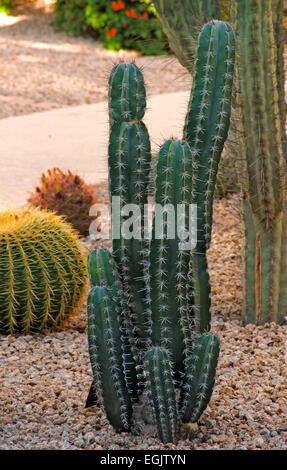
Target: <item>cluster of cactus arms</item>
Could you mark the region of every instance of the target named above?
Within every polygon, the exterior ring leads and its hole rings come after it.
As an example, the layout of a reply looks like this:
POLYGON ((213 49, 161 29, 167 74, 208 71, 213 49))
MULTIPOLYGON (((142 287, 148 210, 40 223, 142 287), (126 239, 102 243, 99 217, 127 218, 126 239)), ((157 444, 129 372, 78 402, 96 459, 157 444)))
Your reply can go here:
MULTIPOLYGON (((141 120, 145 111, 145 91, 142 73, 134 63, 121 62, 113 68, 109 82, 110 131, 109 158, 110 193, 113 199, 120 200, 121 226, 119 233, 114 220, 118 215, 112 212, 113 239, 113 255, 106 249, 95 249, 89 256, 88 265, 92 287, 88 300, 88 328, 89 348, 94 380, 89 398, 96 393, 98 402, 103 404, 108 418, 117 431, 131 430, 133 426, 133 406, 142 393, 146 391, 160 439, 164 442, 177 442, 181 423, 196 422, 208 404, 213 388, 219 350, 219 339, 210 332, 210 289, 206 258, 206 251, 210 243, 213 195, 218 164, 228 130, 231 104, 233 71, 235 48, 233 31, 227 23, 220 21, 211 21, 204 26, 199 39, 194 81, 182 140, 169 139, 161 147, 158 157, 155 196, 155 208, 152 224, 151 236, 145 239, 143 225, 137 238, 130 238, 122 228, 130 224, 130 210, 134 214, 132 223, 143 222, 143 209, 147 202, 150 162, 150 145, 147 129, 141 120), (189 240, 190 206, 197 204, 197 240, 189 240), (177 216, 173 234, 169 221, 170 211, 177 216), (187 225, 187 237, 177 232, 187 225)), ((96 403, 95 397, 89 404, 96 403)))
POLYGON ((237 166, 242 198, 243 247, 243 297, 242 322, 260 324, 271 321, 282 323, 287 312, 287 232, 286 173, 287 150, 285 126, 286 118, 286 109, 284 83, 284 41, 282 24, 283 20, 284 0, 242 0, 238 1, 214 0, 185 0, 176 2, 172 0, 154 0, 155 7, 171 48, 185 68, 194 75, 195 36, 197 26, 207 19, 204 15, 214 15, 218 18, 230 17, 233 25, 238 44, 236 59, 236 85, 234 92, 229 136, 226 142, 226 152, 237 166))

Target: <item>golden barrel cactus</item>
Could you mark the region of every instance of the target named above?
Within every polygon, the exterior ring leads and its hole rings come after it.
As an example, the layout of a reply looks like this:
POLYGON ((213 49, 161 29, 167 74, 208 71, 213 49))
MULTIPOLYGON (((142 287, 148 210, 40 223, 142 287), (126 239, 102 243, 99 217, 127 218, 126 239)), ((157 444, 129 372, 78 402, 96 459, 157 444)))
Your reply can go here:
POLYGON ((36 331, 62 323, 68 316, 76 310, 84 293, 86 282, 86 260, 76 233, 69 223, 53 213, 37 209, 18 209, 0 213, 0 331, 6 333, 36 331))

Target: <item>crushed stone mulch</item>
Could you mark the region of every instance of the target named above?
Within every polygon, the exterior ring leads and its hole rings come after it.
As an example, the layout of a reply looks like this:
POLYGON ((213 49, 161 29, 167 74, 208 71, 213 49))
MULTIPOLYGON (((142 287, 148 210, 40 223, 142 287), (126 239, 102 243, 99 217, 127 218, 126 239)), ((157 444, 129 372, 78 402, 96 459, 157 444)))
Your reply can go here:
MULTIPOLYGON (((162 444, 152 432, 137 436, 125 433, 117 434, 107 420, 104 411, 96 406, 84 408, 92 377, 89 359, 86 326, 86 306, 84 305, 77 315, 56 331, 47 331, 40 334, 0 336, 1 387, 0 398, 0 449, 88 449, 101 450, 216 449, 257 450, 270 449, 287 450, 287 386, 286 351, 287 325, 268 324, 264 326, 240 325, 240 309, 241 293, 239 196, 235 196, 215 202, 213 240, 209 253, 209 265, 212 288, 212 306, 213 310, 212 331, 220 337, 221 349, 214 390, 210 403, 200 419, 197 436, 192 440, 181 440, 176 444, 162 444)), ((110 246, 110 241, 93 243, 86 238, 85 243, 87 252, 97 246, 110 246)), ((99 197, 105 202, 107 195, 107 186, 103 185, 98 190, 99 197)))

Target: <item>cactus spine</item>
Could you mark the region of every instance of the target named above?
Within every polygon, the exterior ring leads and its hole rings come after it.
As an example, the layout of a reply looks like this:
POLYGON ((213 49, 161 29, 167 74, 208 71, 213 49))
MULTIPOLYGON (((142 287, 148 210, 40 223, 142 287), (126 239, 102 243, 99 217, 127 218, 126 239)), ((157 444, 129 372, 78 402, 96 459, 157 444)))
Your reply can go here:
POLYGON ((109 420, 118 431, 129 429, 132 410, 131 400, 128 387, 128 380, 122 359, 124 353, 123 340, 121 333, 121 327, 119 307, 111 296, 111 291, 104 287, 100 287, 96 286, 90 291, 88 301, 88 328, 89 350, 97 394, 102 400, 109 420))
POLYGON ((232 15, 238 38, 238 49, 236 110, 241 118, 241 132, 239 136, 239 151, 243 157, 242 168, 242 192, 243 196, 242 209, 245 238, 243 258, 244 262, 244 294, 242 318, 245 323, 264 323, 268 321, 283 322, 287 306, 286 271, 287 264, 286 235, 286 171, 285 126, 284 77, 282 42, 280 40, 283 8, 281 1, 273 0, 256 1, 248 0, 232 4, 232 15))
POLYGON ((86 279, 86 262, 76 233, 70 224, 66 223, 61 217, 43 210, 35 209, 20 209, 11 211, 4 211, 0 215, 0 331, 6 333, 37 331, 50 327, 60 325, 76 310, 84 294, 86 279))
POLYGON ((209 334, 202 334, 196 341, 192 355, 190 356, 186 366, 186 371, 182 396, 183 402, 180 412, 182 421, 185 422, 196 422, 208 404, 211 396, 214 384, 218 357, 219 353, 219 340, 215 335, 209 334))
POLYGON ((178 204, 182 204, 184 212, 188 215, 189 201, 189 196, 192 180, 192 160, 190 150, 186 142, 178 140, 169 140, 161 147, 158 158, 155 201, 156 205, 153 229, 153 238, 151 243, 149 284, 151 288, 151 294, 149 298, 151 315, 152 332, 151 337, 152 343, 160 345, 170 351, 174 365, 178 373, 183 370, 184 335, 183 330, 183 324, 188 331, 192 331, 188 308, 188 299, 186 293, 186 281, 188 270, 188 256, 190 252, 179 250, 179 240, 176 233, 178 226, 170 226, 169 220, 173 215, 178 216, 178 204), (168 208, 161 219, 159 212, 163 207, 168 208), (162 230, 162 237, 158 238, 157 230, 162 230), (175 233, 168 233, 172 227, 175 233))
POLYGON ((209 247, 211 235, 213 199, 217 172, 220 158, 228 132, 231 109, 232 88, 234 67, 235 43, 233 31, 227 23, 218 21, 211 21, 204 28, 200 37, 193 86, 184 128, 184 136, 190 147, 193 160, 193 181, 191 202, 197 205, 197 241, 196 248, 193 252, 190 269, 193 273, 193 291, 196 317, 199 332, 209 330, 210 324, 210 291, 209 278, 207 270, 206 251, 209 247))
MULTIPOLYGON (((126 240, 123 234, 113 242, 113 257, 107 250, 97 250, 89 256, 90 282, 98 287, 93 287, 89 299, 89 337, 91 361, 95 380, 94 388, 99 387, 108 418, 117 429, 129 429, 133 424, 132 405, 145 384, 160 438, 165 442, 177 442, 179 435, 179 420, 181 415, 183 421, 197 420, 207 405, 212 392, 220 341, 215 336, 206 332, 210 327, 210 306, 206 251, 210 240, 213 194, 218 163, 229 125, 234 53, 234 39, 231 27, 221 21, 213 21, 204 26, 199 41, 196 75, 186 121, 184 140, 170 139, 162 145, 158 157, 154 214, 151 240, 126 240), (189 209, 191 203, 196 203, 198 212, 197 241, 194 249, 179 243, 190 242, 189 209), (136 276, 135 263, 138 263, 136 276)), ((121 204, 140 201, 142 205, 146 199, 147 175, 142 178, 149 164, 149 155, 145 154, 147 147, 138 146, 137 137, 143 124, 140 120, 143 114, 145 102, 134 106, 134 92, 126 90, 136 84, 130 77, 142 76, 134 64, 120 63, 112 72, 110 83, 110 112, 111 126, 109 152, 110 186, 111 196, 121 196, 121 204), (142 172, 134 174, 141 162, 145 165, 142 172), (134 121, 125 122, 126 116, 134 121), (137 186, 137 181, 144 183, 137 186)), ((136 86, 144 85, 137 77, 136 86)))
MULTIPOLYGON (((139 231, 130 238, 124 237, 122 232, 115 237, 115 226, 113 226, 113 250, 116 262, 123 285, 126 298, 137 334, 143 345, 148 336, 147 323, 142 321, 144 310, 143 296, 144 292, 143 271, 146 260, 146 248, 145 243, 142 239, 142 233, 144 206, 147 202, 149 175, 151 158, 149 137, 147 129, 141 120, 145 112, 146 104, 146 95, 143 76, 141 72, 135 64, 120 63, 112 69, 109 81, 109 102, 110 124, 109 159, 110 191, 111 197, 119 196, 120 212, 128 203, 132 211, 137 205, 135 223, 139 223, 139 231)), ((129 213, 126 213, 124 225, 128 223, 129 213)), ((117 217, 112 215, 114 221, 117 217)), ((125 232, 129 230, 128 224, 125 232)))
POLYGON ((165 443, 168 442, 177 442, 179 434, 179 418, 177 406, 176 393, 174 385, 173 374, 168 353, 165 349, 157 347, 152 347, 146 352, 144 367, 146 379, 146 385, 154 419, 157 425, 159 438, 165 443))

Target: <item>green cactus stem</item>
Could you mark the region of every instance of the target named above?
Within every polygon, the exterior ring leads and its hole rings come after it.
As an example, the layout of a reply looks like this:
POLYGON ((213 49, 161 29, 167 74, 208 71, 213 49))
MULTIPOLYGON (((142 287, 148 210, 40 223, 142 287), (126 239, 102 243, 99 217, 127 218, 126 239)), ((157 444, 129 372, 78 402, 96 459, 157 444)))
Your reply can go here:
POLYGON ((123 354, 127 355, 123 344, 122 332, 119 309, 115 302, 110 295, 110 291, 105 287, 93 287, 90 292, 88 298, 88 329, 89 351, 94 379, 94 383, 97 394, 104 406, 107 417, 117 431, 130 430, 132 412, 132 402, 127 385, 129 382, 123 362, 123 354))
POLYGON ((172 369, 168 353, 164 348, 154 347, 146 352, 144 368, 146 376, 146 384, 154 421, 157 427, 159 437, 162 441, 164 443, 170 442, 177 443, 179 435, 179 420, 177 407, 176 394, 173 377, 172 369))
MULTIPOLYGON (((115 234, 115 223, 113 227, 113 252, 121 280, 123 284, 125 297, 131 313, 133 321, 140 344, 144 345, 147 339, 149 326, 143 319, 144 305, 143 301, 145 288, 143 277, 148 254, 146 242, 143 238, 144 205, 147 203, 149 176, 151 160, 150 143, 147 130, 141 119, 144 114, 146 106, 144 80, 141 72, 135 64, 119 63, 112 71, 109 82, 109 96, 110 122, 111 126, 109 148, 109 165, 110 191, 111 197, 116 196, 120 198, 118 210, 121 214, 123 224, 129 224, 130 213, 122 213, 125 205, 131 204, 134 211, 134 223, 138 225, 138 231, 131 239, 121 233, 115 234)), ((118 218, 120 213, 112 214, 113 224, 118 218)), ((134 224, 130 223, 134 230, 134 224)))
POLYGON ((197 335, 210 330, 210 323, 211 319, 210 308, 210 288, 209 277, 206 254, 204 253, 192 253, 191 255, 188 274, 188 278, 189 284, 188 284, 190 304, 192 305, 191 309, 193 314, 194 331, 197 335))
POLYGON ((239 55, 238 59, 241 93, 240 98, 244 132, 244 143, 246 150, 248 173, 248 189, 249 199, 253 212, 265 226, 269 227, 271 221, 282 211, 283 203, 282 190, 283 186, 284 160, 282 144, 282 128, 280 118, 280 103, 278 97, 277 58, 275 42, 275 35, 272 18, 272 0, 249 0, 245 2, 237 2, 237 12, 236 25, 239 37, 238 44, 239 55))
POLYGON ((92 251, 88 257, 88 269, 92 285, 101 287, 104 286, 109 294, 110 299, 114 302, 119 313, 120 325, 122 334, 121 338, 122 342, 123 353, 127 358, 124 364, 129 392, 134 399, 137 399, 143 385, 142 369, 140 362, 139 352, 137 348, 134 333, 134 328, 131 320, 129 317, 129 313, 122 287, 114 259, 109 250, 100 248, 92 251))
POLYGON ((190 285, 190 302, 195 303, 193 308, 196 332, 201 333, 210 329, 210 286, 207 268, 206 251, 209 246, 211 237, 213 202, 217 172, 220 159, 224 144, 227 137, 230 119, 235 52, 234 33, 227 23, 220 21, 212 21, 205 25, 199 39, 197 59, 192 90, 184 130, 184 136, 190 147, 192 156, 193 174, 191 203, 197 205, 197 243, 190 260, 188 278, 194 280, 190 285))
POLYGON ((216 335, 208 334, 202 334, 198 339, 195 344, 194 350, 186 367, 185 382, 183 389, 183 402, 180 412, 181 418, 183 422, 196 422, 209 403, 212 393, 214 385, 217 363, 219 352, 219 341, 216 335))
POLYGON ((194 161, 194 178, 192 202, 198 205, 197 223, 198 237, 196 251, 202 252, 209 246, 211 234, 213 201, 216 178, 219 161, 228 132, 231 110, 232 89, 235 54, 235 44, 233 31, 227 23, 220 21, 212 21, 205 25, 200 36, 193 86, 184 128, 184 137, 190 146, 194 161))
MULTIPOLYGON (((185 223, 188 218, 189 201, 192 178, 192 160, 190 150, 186 142, 178 140, 167 140, 161 148, 158 157, 155 202, 160 211, 164 206, 171 209, 171 215, 166 211, 162 213, 162 219, 156 211, 153 223, 153 235, 151 243, 150 264, 149 276, 147 282, 150 287, 150 295, 146 296, 147 310, 151 314, 152 325, 151 338, 152 344, 157 344, 167 349, 171 355, 175 370, 179 373, 183 370, 183 365, 185 350, 191 346, 192 336, 192 318, 189 311, 187 292, 187 278, 190 250, 180 250, 179 246, 177 212, 178 204, 182 204, 185 211, 185 223), (174 233, 169 233, 169 227, 168 222, 174 214, 176 221, 174 233)), ((170 225, 174 230, 174 225, 170 225)))
POLYGON ((232 2, 232 17, 238 40, 238 56, 235 110, 241 118, 242 128, 238 137, 239 149, 242 159, 242 169, 241 184, 243 200, 242 209, 245 238, 243 245, 244 282, 242 319, 244 323, 253 323, 262 324, 269 321, 282 323, 286 314, 287 295, 285 286, 286 282, 287 251, 285 247, 286 243, 286 138, 285 131, 286 105, 284 101, 284 76, 282 30, 282 2, 278 0, 247 0, 243 2, 232 2))
POLYGON ((90 282, 92 286, 102 286, 104 283, 107 287, 109 286, 113 286, 116 284, 121 288, 119 277, 114 260, 111 254, 108 249, 96 249, 89 253, 88 258, 88 270, 89 274, 90 282))
POLYGON ((133 63, 120 62, 120 63, 114 66, 109 77, 109 109, 110 121, 111 125, 114 121, 125 122, 138 121, 142 119, 145 113, 146 105, 146 92, 142 73, 138 67, 133 63))

